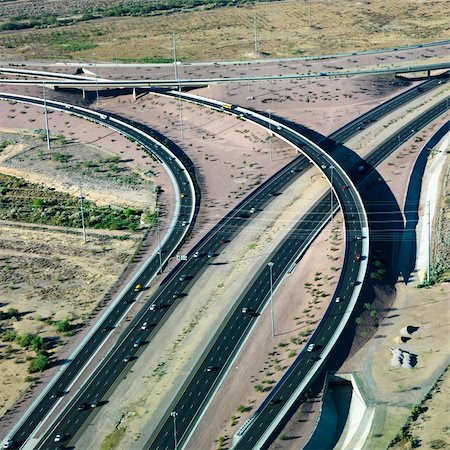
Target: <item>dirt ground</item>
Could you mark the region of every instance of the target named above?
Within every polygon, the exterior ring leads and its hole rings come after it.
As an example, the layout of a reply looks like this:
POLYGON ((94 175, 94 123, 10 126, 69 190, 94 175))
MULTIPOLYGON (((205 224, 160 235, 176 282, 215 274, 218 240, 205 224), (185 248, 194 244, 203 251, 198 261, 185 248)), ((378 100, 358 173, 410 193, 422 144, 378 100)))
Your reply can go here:
POLYGON ((11 61, 19 59, 65 58, 107 60, 112 61, 116 58, 155 62, 172 60, 172 32, 176 33, 178 59, 184 61, 235 60, 329 54, 345 51, 351 52, 376 48, 386 48, 447 39, 449 35, 445 11, 447 5, 444 0, 422 1, 419 9, 413 0, 399 0, 394 3, 384 1, 348 3, 342 0, 332 2, 321 0, 311 3, 311 16, 309 12, 309 2, 286 1, 172 14, 153 17, 126 17, 89 21, 65 27, 4 33, 0 36, 1 58, 11 61), (256 17, 257 43, 255 49, 254 28, 254 17, 256 17))
MULTIPOLYGON (((123 448, 136 445, 136 449, 143 441, 140 432, 141 427, 140 423, 143 423, 144 416, 151 417, 151 411, 157 410, 157 416, 162 408, 156 408, 160 401, 164 403, 168 403, 167 396, 173 395, 168 393, 169 387, 180 382, 185 374, 188 373, 188 369, 177 369, 181 372, 176 377, 174 382, 170 381, 174 375, 172 371, 175 370, 172 359, 166 355, 172 355, 172 343, 165 352, 165 356, 161 360, 155 359, 155 348, 151 346, 147 354, 152 355, 151 359, 144 362, 148 370, 156 370, 157 364, 163 364, 164 368, 163 372, 164 376, 159 379, 155 380, 155 375, 146 378, 145 385, 149 386, 146 394, 142 397, 142 385, 138 383, 136 377, 129 375, 131 385, 124 384, 123 391, 120 387, 114 395, 115 400, 111 402, 111 410, 107 414, 108 420, 106 423, 103 415, 101 421, 95 421, 92 432, 87 433, 80 439, 80 445, 85 446, 90 446, 97 442, 100 434, 106 435, 108 428, 111 430, 118 425, 127 427, 127 433, 124 439, 123 448), (123 393, 127 391, 127 396, 131 397, 131 389, 137 389, 136 400, 131 401, 127 405, 123 404, 123 393), (152 389, 155 383, 164 383, 158 390, 152 389), (148 400, 153 398, 153 403, 148 400), (109 428, 106 424, 110 423, 109 428), (157 398, 158 402, 154 403, 157 398), (132 442, 136 440, 136 444, 132 442)), ((215 144, 215 139, 211 139, 211 143, 208 142, 208 160, 202 159, 198 159, 194 158, 197 141, 189 137, 192 133, 204 135, 214 135, 210 130, 191 125, 196 107, 192 106, 192 111, 186 112, 183 117, 186 122, 184 129, 184 141, 188 143, 193 143, 194 152, 190 149, 190 145, 186 146, 186 150, 199 167, 202 174, 204 173, 205 191, 208 195, 212 190, 215 194, 214 200, 220 202, 220 197, 216 197, 220 191, 222 194, 229 192, 229 186, 225 185, 221 185, 221 189, 217 189, 217 184, 220 180, 216 177, 210 178, 207 175, 215 173, 207 168, 206 164, 215 164, 209 162, 212 160, 225 157, 219 153, 223 153, 222 146, 218 147, 214 154, 215 144)), ((172 333, 167 332, 160 336, 157 340, 163 342, 172 342, 177 350, 177 355, 185 354, 180 348, 178 343, 179 335, 183 336, 183 326, 177 322, 182 317, 177 315, 174 320, 172 333)), ((146 100, 146 96, 143 96, 141 101, 145 102, 145 110, 153 107, 158 104, 167 110, 172 101, 172 108, 164 114, 171 116, 172 123, 176 125, 176 116, 173 118, 176 104, 172 100, 158 99, 152 101, 146 100)), ((235 409, 240 402, 241 396, 228 396, 231 403, 222 409, 223 405, 217 409, 226 411, 226 416, 218 421, 227 420, 235 413, 235 409)), ((192 311, 188 314, 187 310, 183 310, 184 323, 184 327, 188 327, 192 320, 196 325, 199 320, 203 321, 203 316, 192 311)), ((377 142, 381 138, 378 132, 368 130, 365 136, 359 138, 367 143, 369 138, 372 142, 377 142), (370 139, 370 133, 375 134, 370 139)), ((181 141, 179 129, 169 127, 168 131, 173 139, 181 141)), ((252 229, 244 231, 242 239, 246 239, 239 244, 240 249, 245 247, 248 240, 245 234, 254 232, 254 227, 250 227, 252 229)), ((222 279, 224 275, 222 269, 220 278, 212 278, 208 284, 215 286, 222 284, 222 279)), ((212 442, 221 432, 220 427, 214 431, 213 435, 209 442, 212 442)), ((161 119, 163 117, 160 111, 159 114, 150 114, 146 117, 161 119)), ((397 113, 397 121, 405 114, 404 110, 397 113)), ((203 127, 210 122, 203 118, 200 122, 203 127)), ((137 375, 146 370, 138 366, 136 370, 137 375)), ((268 162, 266 158, 265 162, 261 161, 259 164, 267 166, 268 162)), ((206 285, 199 282, 202 287, 202 291, 206 291, 206 285)), ((218 314, 207 314, 206 317, 212 318, 218 314)), ((231 157, 231 151, 224 155, 226 158, 231 157)), ((230 129, 228 124, 222 124, 226 129, 230 129)), ((425 101, 421 99, 416 106, 418 106, 425 101)), ((200 308, 198 297, 197 298, 196 306, 200 308)), ((275 205, 270 207, 271 210, 276 211, 275 205)), ((258 155, 254 153, 249 157, 254 158, 258 155)), ((152 416, 152 423, 155 424, 155 416, 152 416)), ((186 350, 188 355, 192 351, 192 346, 190 350, 186 350)), ((227 290, 227 298, 232 297, 227 290)), ((147 435, 148 433, 148 427, 150 424, 145 427, 147 435)), ((248 158, 248 148, 245 155, 248 158)), ((197 326, 197 333, 201 333, 197 326)), ((203 114, 210 115, 209 113, 201 112, 203 114)), ((188 364, 194 363, 189 360, 188 364)), ((407 117, 402 120, 409 120, 407 117)), ((183 111, 189 108, 185 107, 183 111)), ((220 209, 220 203, 217 204, 220 209)), ((265 150, 266 154, 267 159, 267 150, 265 150)), ((198 354, 199 350, 194 353, 198 354)), ((201 141, 203 146, 203 138, 201 141)), ((426 107, 430 106, 427 103, 426 107)), ((232 153, 237 156, 237 153, 232 153)))
MULTIPOLYGON (((70 337, 56 331, 55 322, 68 319, 72 324, 82 325, 87 322, 105 295, 123 271, 141 238, 141 233, 107 232, 96 232, 89 230, 88 242, 84 245, 79 230, 68 230, 55 227, 40 227, 1 223, 0 228, 0 296, 2 309, 15 308, 19 313, 18 318, 2 321, 3 331, 13 329, 18 334, 35 333, 41 336, 51 344, 51 353, 56 357, 56 352, 70 337), (126 240, 116 239, 128 235, 126 240)), ((21 348, 15 343, 3 341, 0 347, 1 368, 0 375, 0 415, 4 413, 29 386, 31 380, 25 381, 27 374, 26 357, 35 353, 21 348)))
MULTIPOLYGON (((182 138, 179 126, 180 112, 175 101, 147 94, 140 97, 137 102, 125 96, 114 99, 101 99, 101 108, 128 114, 136 119, 145 121, 178 143, 189 155, 197 166, 204 194, 202 201, 202 208, 196 230, 200 238, 203 231, 218 219, 240 198, 260 181, 288 162, 295 154, 285 143, 274 139, 273 162, 269 156, 269 140, 265 132, 224 115, 189 105, 183 107, 184 134, 182 138)), ((378 79, 374 81, 355 78, 349 80, 335 80, 341 92, 335 97, 326 92, 333 85, 319 86, 304 82, 295 83, 295 89, 286 84, 264 83, 252 87, 254 107, 267 109, 326 133, 371 108, 381 100, 398 93, 402 87, 394 84, 394 80, 378 79), (287 91, 293 99, 285 98, 282 104, 276 101, 276 95, 287 91), (338 114, 334 114, 335 104, 339 104, 338 114), (305 94, 307 85, 313 94, 305 94), (306 105, 314 102, 314 108, 309 109, 306 105), (300 107, 294 103, 301 98, 300 107)), ((93 438, 97 444, 102 436, 122 421, 122 414, 129 414, 124 422, 132 432, 123 442, 130 446, 134 431, 140 440, 139 428, 148 416, 148 404, 142 402, 140 391, 142 387, 134 376, 130 374, 136 396, 133 401, 130 394, 130 405, 124 405, 120 399, 115 404, 115 408, 103 416, 103 422, 94 424, 84 438, 91 446, 93 438), (135 411, 139 420, 133 420, 135 411)), ((146 361, 146 381, 159 382, 159 388, 151 393, 157 397, 170 386, 180 381, 184 373, 179 374, 172 383, 168 375, 159 376, 160 371, 150 375, 161 358, 169 366, 166 356, 173 353, 170 347, 166 352, 152 347, 154 355, 146 361)), ((200 310, 191 310, 188 315, 187 310, 180 308, 180 313, 174 316, 176 320, 171 334, 163 335, 161 341, 173 343, 178 335, 184 336, 183 327, 197 326, 204 312, 200 310)), ((225 98, 232 93, 238 103, 247 95, 247 86, 225 88, 220 85, 197 92, 225 98)), ((92 141, 102 136, 102 144, 117 148, 103 128, 99 127, 95 132, 88 131, 92 141)), ((246 242, 252 242, 258 238, 253 227, 244 232, 245 240, 236 243, 246 249, 246 242)), ((200 327, 203 332, 211 332, 214 316, 205 313, 209 323, 200 327)), ((51 119, 51 124, 56 130, 64 130, 64 120, 53 120, 56 115, 51 119)), ((210 288, 222 284, 223 271, 210 281, 210 288)), ((280 204, 273 204, 268 212, 274 214, 280 208, 280 204)), ((170 183, 158 180, 158 184, 170 191, 170 183)), ((166 198, 167 209, 170 210, 171 198, 168 191, 166 198)), ((57 98, 64 98, 63 93, 51 93, 57 98)), ((231 284, 236 288, 240 285, 237 280, 231 284)), ((127 156, 132 150, 122 148, 127 156)), ((79 132, 83 135, 84 130, 81 125, 79 132)), ((267 228, 267 221, 260 225, 267 228)), ((190 360, 186 352, 185 360, 190 360)), ((142 158, 144 167, 147 162, 142 158)), ((33 93, 31 87, 28 92, 33 93)))
POLYGON ((0 141, 15 142, 7 147, 0 153, 0 172, 9 175, 37 184, 53 188, 59 192, 64 192, 78 196, 80 184, 84 186, 85 197, 98 205, 113 205, 123 207, 136 207, 149 212, 154 210, 156 197, 153 190, 155 184, 152 180, 157 163, 145 173, 129 161, 124 161, 113 153, 107 153, 96 146, 75 142, 53 142, 50 150, 37 134, 12 133, 5 130, 0 130, 0 141))

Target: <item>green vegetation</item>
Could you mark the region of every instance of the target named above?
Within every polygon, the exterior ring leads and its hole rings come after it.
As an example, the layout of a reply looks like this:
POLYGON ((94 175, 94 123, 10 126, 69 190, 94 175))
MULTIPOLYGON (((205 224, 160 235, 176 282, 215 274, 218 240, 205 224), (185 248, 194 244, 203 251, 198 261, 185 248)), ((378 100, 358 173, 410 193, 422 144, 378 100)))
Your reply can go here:
MULTIPOLYGON (((14 177, 0 174, 0 220, 7 220, 80 228, 81 224, 81 216, 78 198, 70 195, 58 192, 50 188, 30 183, 14 177)), ((139 228, 143 211, 138 209, 111 207, 99 207, 86 200, 83 203, 86 227, 99 229, 122 230, 135 230, 139 228)), ((156 215, 152 213, 145 216, 147 225, 154 225, 156 215)))
MULTIPOLYGON (((47 13, 27 17, 23 16, 16 16, 0 24, 0 31, 22 30, 23 29, 56 27, 84 21, 106 17, 141 16, 148 16, 165 14, 197 8, 210 9, 226 6, 234 6, 239 4, 254 3, 264 0, 163 0, 156 2, 152 2, 142 1, 131 4, 119 4, 108 6, 96 6, 83 9, 81 12, 75 9, 72 12, 73 16, 69 18, 70 12, 67 12, 66 17, 62 18, 58 17, 54 14, 47 13)), ((55 41, 69 51, 73 51, 91 49, 97 46, 87 41, 83 41, 82 36, 79 36, 75 42, 60 42, 54 38, 55 41)))
POLYGON ((28 372, 31 373, 41 372, 47 368, 50 362, 49 358, 45 352, 39 351, 35 357, 30 360, 30 364, 28 368, 28 372))
POLYGON ((101 450, 112 450, 117 449, 119 445, 125 434, 126 429, 124 427, 120 427, 115 430, 115 431, 111 433, 106 436, 101 444, 100 449, 101 450))

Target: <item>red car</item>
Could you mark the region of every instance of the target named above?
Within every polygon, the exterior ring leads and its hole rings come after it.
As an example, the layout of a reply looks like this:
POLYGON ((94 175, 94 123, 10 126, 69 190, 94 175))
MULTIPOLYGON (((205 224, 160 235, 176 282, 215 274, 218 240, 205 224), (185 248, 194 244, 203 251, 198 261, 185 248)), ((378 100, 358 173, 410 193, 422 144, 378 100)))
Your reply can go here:
POLYGON ((361 262, 361 254, 359 253, 355 253, 355 261, 359 262, 360 260, 361 262))
POLYGON ((221 243, 222 245, 226 243, 226 240, 225 239, 221 239, 220 241, 220 245, 221 243))

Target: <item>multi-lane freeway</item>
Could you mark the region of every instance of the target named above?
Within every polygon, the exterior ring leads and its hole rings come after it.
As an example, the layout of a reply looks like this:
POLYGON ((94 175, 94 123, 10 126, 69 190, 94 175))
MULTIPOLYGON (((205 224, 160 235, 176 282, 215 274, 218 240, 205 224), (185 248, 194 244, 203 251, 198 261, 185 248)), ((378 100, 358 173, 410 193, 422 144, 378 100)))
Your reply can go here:
MULTIPOLYGON (((203 258, 210 252, 216 252, 221 246, 220 241, 223 239, 222 236, 223 235, 225 239, 229 238, 220 232, 216 232, 215 238, 208 245, 206 242, 202 241, 201 245, 204 247, 200 247, 193 250, 203 253, 203 258)), ((279 174, 281 179, 286 180, 290 177, 292 178, 300 173, 295 170, 302 170, 309 165, 304 158, 299 158, 299 161, 296 161, 283 171, 279 174), (299 164, 300 160, 304 161, 302 165, 295 166, 295 164, 299 164), (297 167, 294 171, 294 173, 291 173, 291 168, 297 167)), ((244 218, 239 216, 239 209, 246 211, 249 207, 253 207, 254 203, 257 207, 260 200, 254 198, 249 200, 246 204, 242 204, 238 210, 234 212, 236 215, 235 219, 238 223, 234 225, 236 226, 227 227, 229 231, 231 229, 235 230, 238 229, 242 226, 242 222, 246 221, 249 218, 244 218)), ((158 308, 153 310, 152 313, 156 311, 154 319, 154 323, 161 318, 165 310, 166 309, 158 308)), ((279 180, 279 184, 270 185, 269 189, 272 191, 276 191, 283 188, 285 183, 279 180)), ((161 303, 164 305, 170 305, 177 300, 172 298, 172 297, 176 291, 170 292, 170 290, 166 293, 169 298, 167 303, 161 303)), ((139 318, 133 324, 135 329, 139 329, 142 325, 143 321, 143 317, 141 314, 139 318)), ((128 336, 128 346, 132 347, 131 352, 135 351, 131 344, 133 343, 132 339, 138 338, 135 336, 139 336, 139 332, 134 336, 128 336)), ((79 410, 77 415, 81 417, 73 421, 72 424, 76 422, 81 423, 83 418, 79 410)), ((147 337, 149 332, 145 333, 146 330, 140 330, 145 332, 141 333, 143 338, 147 337)), ((274 280, 276 283, 276 266, 274 266, 274 280)), ((268 198, 262 201, 262 206, 271 199, 268 198)), ((185 281, 185 286, 188 287, 189 281, 185 281)), ((89 394, 92 398, 92 393, 87 392, 87 396, 89 397, 89 394)), ((174 278, 177 284, 181 283, 174 277, 174 278)), ((87 415, 90 410, 86 410, 84 414, 87 415)), ((160 302, 164 302, 168 299, 161 299, 160 302)), ((194 263, 199 264, 200 259, 199 259, 194 263)), ((111 375, 117 375, 117 370, 116 373, 111 375)), ((174 288, 179 289, 179 286, 174 288)), ((127 362, 123 367, 126 367, 127 362)), ((195 275, 196 271, 192 274, 195 275)), ((266 189, 266 186, 262 187, 266 189)), ((113 376, 112 379, 116 379, 113 376)), ((156 302, 158 305, 158 300, 156 302)), ((264 194, 267 195, 267 192, 264 194)), ((323 214, 321 217, 323 218, 323 214)), ((92 386, 92 382, 90 385, 92 386)))

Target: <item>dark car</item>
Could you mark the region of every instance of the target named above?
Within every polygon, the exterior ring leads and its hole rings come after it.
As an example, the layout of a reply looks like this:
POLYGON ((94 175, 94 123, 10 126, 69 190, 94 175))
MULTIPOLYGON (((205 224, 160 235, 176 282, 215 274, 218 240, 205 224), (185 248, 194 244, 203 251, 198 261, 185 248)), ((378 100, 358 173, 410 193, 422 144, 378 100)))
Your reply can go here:
POLYGON ((82 411, 88 409, 90 407, 87 403, 83 403, 77 407, 77 411, 82 411))
POLYGON ((211 251, 209 253, 208 251, 207 257, 210 258, 214 257, 215 255, 215 253, 211 251))
POLYGON ((62 397, 67 393, 64 391, 58 391, 60 392, 53 393, 50 397, 52 399, 54 399, 62 397))

